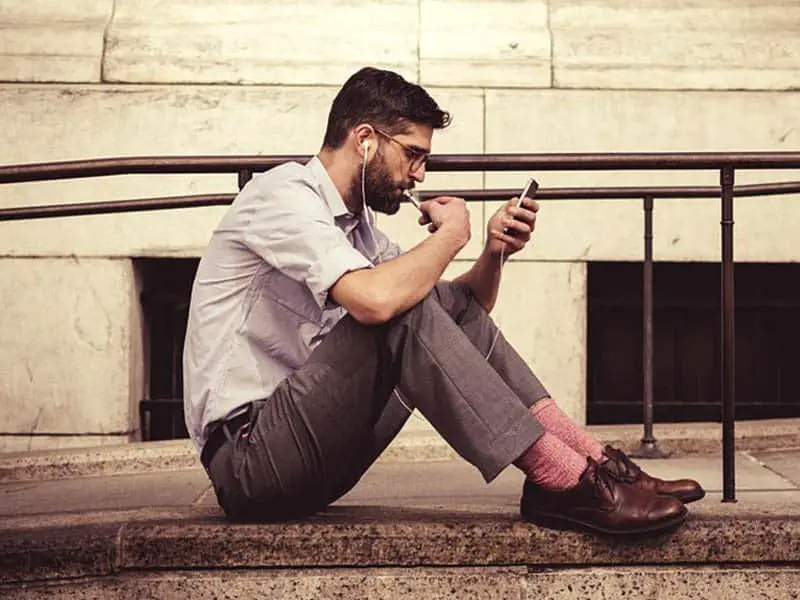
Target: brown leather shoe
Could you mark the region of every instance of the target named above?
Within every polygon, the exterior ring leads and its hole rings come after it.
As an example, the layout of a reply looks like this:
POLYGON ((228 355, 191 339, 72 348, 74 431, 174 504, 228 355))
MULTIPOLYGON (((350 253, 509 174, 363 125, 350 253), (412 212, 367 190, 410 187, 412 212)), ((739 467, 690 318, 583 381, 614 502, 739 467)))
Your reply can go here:
POLYGON ((671 496, 681 500, 684 504, 700 500, 705 496, 705 492, 698 482, 690 479, 683 479, 667 481, 648 475, 623 452, 610 446, 605 446, 604 453, 608 460, 601 463, 601 468, 607 469, 617 481, 624 482, 643 490, 647 490, 659 494, 671 496))
POLYGON ((589 457, 587 467, 576 486, 560 492, 546 490, 529 481, 525 482, 520 508, 523 519, 546 527, 586 529, 607 534, 635 534, 660 531, 681 525, 688 511, 680 501, 669 496, 658 495, 618 481, 589 457))

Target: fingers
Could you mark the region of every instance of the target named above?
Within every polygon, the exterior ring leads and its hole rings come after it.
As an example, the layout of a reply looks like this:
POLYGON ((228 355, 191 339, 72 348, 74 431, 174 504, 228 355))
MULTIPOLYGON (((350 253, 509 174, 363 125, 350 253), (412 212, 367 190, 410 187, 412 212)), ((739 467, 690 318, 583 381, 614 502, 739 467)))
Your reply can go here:
POLYGON ((531 198, 526 196, 521 203, 521 207, 529 210, 533 212, 538 212, 539 208, 539 203, 535 200, 531 198))
POLYGON ((460 197, 450 196, 440 196, 427 201, 428 202, 435 202, 439 204, 448 204, 452 202, 465 203, 464 199, 460 197))
POLYGON ((537 202, 531 199, 526 197, 519 207, 515 206, 514 207, 515 199, 513 199, 506 204, 505 209, 506 214, 516 219, 532 223, 536 220, 536 214, 539 210, 539 206, 537 202))
POLYGON ((516 219, 509 217, 503 217, 501 220, 502 231, 507 234, 520 239, 524 238, 526 235, 529 239, 534 228, 534 224, 525 221, 516 219))
MULTIPOLYGON (((440 226, 443 222, 455 219, 460 220, 469 219, 469 213, 464 198, 448 196, 441 196, 421 203, 421 209, 423 213, 429 217, 429 220, 440 226)), ((419 224, 427 224, 422 222, 419 224)))
POLYGON ((526 243, 530 240, 530 234, 525 234, 522 236, 512 235, 499 230, 491 230, 490 233, 491 237, 505 244, 506 246, 506 253, 509 254, 515 253, 525 247, 526 243))

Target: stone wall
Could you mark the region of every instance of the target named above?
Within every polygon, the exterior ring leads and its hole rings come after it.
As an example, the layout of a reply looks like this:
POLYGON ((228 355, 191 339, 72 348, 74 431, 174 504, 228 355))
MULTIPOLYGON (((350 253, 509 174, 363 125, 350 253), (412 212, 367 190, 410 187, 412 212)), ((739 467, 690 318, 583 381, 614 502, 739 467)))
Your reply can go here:
MULTIPOLYGON (((364 64, 391 68, 425 85, 454 116, 454 125, 435 138, 435 152, 565 152, 795 150, 800 141, 800 8, 793 0, 652 0, 516 0, 321 1, 235 0, 225 3, 202 0, 5 0, 0 7, 0 110, 3 125, 0 164, 140 155, 315 153, 319 147, 330 101, 345 77, 364 64)), ((221 213, 221 207, 0 224, 0 277, 3 431, 19 434, 44 429, 37 415, 53 415, 46 429, 62 433, 94 433, 93 437, 38 439, 0 435, 0 450, 39 444, 106 442, 105 432, 127 432, 139 426, 135 405, 142 395, 141 331, 131 257, 198 256, 221 213), (103 352, 80 340, 81 322, 97 327, 103 352), (93 298, 97 306, 73 298, 93 298)), ((640 201, 570 202, 543 202, 536 242, 509 265, 496 318, 570 414, 582 420, 585 408, 586 262, 641 259, 640 201)), ((0 187, 0 207, 234 191, 232 176, 127 176, 0 187)), ((796 261, 800 256, 793 229, 800 210, 795 198, 764 198, 737 201, 736 249, 738 261, 796 261)), ((656 260, 716 260, 720 244, 716 201, 658 201, 655 213, 656 260)), ((717 183, 717 173, 574 173, 536 173, 541 186, 717 183)), ((430 174, 426 188, 520 186, 527 173, 430 174)), ((380 224, 406 248, 423 238, 410 208, 380 224)), ((485 221, 494 206, 473 204, 473 238, 452 270, 465 269, 481 249, 485 221)), ((743 182, 799 178, 797 173, 740 173, 743 182)))

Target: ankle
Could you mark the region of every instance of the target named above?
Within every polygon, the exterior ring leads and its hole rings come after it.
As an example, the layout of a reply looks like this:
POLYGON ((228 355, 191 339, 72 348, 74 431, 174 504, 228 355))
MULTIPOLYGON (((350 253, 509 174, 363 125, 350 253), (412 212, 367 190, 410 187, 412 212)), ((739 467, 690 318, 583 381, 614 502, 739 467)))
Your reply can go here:
POLYGON ((577 453, 552 434, 546 432, 521 456, 513 463, 525 473, 529 482, 542 488, 552 491, 563 491, 577 485, 586 467, 586 459, 577 453))

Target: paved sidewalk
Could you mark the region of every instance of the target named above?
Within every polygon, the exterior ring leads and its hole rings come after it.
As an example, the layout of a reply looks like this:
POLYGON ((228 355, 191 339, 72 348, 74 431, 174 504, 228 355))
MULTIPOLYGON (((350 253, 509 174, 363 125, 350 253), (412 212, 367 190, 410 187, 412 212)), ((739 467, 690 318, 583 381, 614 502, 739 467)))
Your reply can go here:
MULTIPOLYGON (((193 468, 140 473, 78 477, 44 481, 23 481, 0 484, 0 529, 4 517, 72 513, 77 520, 81 512, 167 507, 216 506, 216 500, 205 473, 199 465, 193 468)), ((481 506, 507 509, 511 514, 516 510, 522 483, 522 473, 511 467, 487 486, 476 470, 460 459, 422 462, 378 462, 354 489, 336 504, 341 506, 376 505, 391 507, 439 506, 481 506)), ((738 502, 747 504, 784 499, 787 503, 796 502, 800 508, 800 449, 749 453, 740 452, 736 454, 737 494, 738 502)), ((708 492, 708 497, 692 507, 710 507, 720 502, 722 487, 722 462, 720 456, 690 456, 638 462, 650 473, 667 478, 690 477, 697 479, 708 492)))

